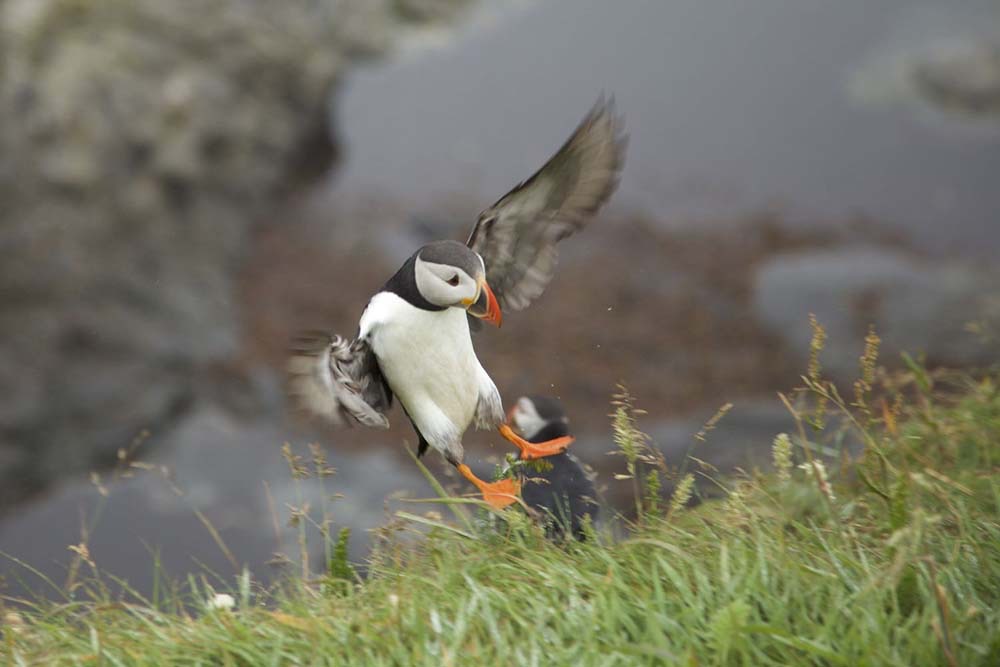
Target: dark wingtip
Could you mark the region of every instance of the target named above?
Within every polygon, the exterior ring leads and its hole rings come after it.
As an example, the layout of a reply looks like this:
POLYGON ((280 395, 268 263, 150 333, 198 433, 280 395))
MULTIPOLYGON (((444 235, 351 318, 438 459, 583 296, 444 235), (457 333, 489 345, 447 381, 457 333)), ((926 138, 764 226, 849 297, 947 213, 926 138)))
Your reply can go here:
POLYGON ((623 167, 629 141, 629 136, 625 128, 625 114, 618 112, 614 94, 607 95, 602 91, 591 111, 595 121, 602 116, 608 116, 611 127, 612 143, 614 147, 615 159, 615 171, 619 173, 623 167))
POLYGON ((566 143, 567 146, 575 142, 579 136, 607 118, 609 133, 608 139, 612 155, 610 171, 614 174, 608 180, 603 190, 589 209, 585 211, 585 215, 594 215, 610 198, 617 189, 620 183, 629 141, 629 136, 625 129, 625 119, 624 114, 618 113, 614 94, 607 95, 603 90, 597 100, 566 143))

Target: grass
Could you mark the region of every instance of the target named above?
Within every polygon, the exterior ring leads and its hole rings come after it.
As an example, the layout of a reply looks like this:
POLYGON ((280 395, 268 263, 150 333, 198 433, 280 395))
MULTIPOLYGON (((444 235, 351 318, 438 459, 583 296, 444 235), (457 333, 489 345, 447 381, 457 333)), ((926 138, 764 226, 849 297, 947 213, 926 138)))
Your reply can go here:
POLYGON ((911 360, 910 371, 890 377, 875 369, 878 340, 872 335, 852 397, 845 398, 811 365, 802 390, 784 397, 799 425, 797 432, 775 438, 775 469, 724 481, 694 459, 669 465, 656 456, 636 428, 636 412, 628 395, 619 396, 614 420, 627 467, 620 483, 634 485, 636 516, 618 540, 596 530, 586 542, 557 546, 517 511, 502 525, 469 516, 457 523, 417 516, 430 532, 415 544, 397 538, 409 520, 385 527, 362 580, 344 560, 343 535, 332 549, 330 574, 318 581, 291 580, 274 591, 257 590, 247 574, 232 586, 233 609, 205 605, 216 592, 194 579, 180 592, 153 600, 96 598, 90 602, 48 603, 6 612, 0 662, 12 665, 769 665, 999 665, 1000 661, 1000 393, 996 376, 932 376, 911 360), (691 507, 692 475, 717 487, 722 496, 691 507), (674 497, 660 503, 654 496, 662 480, 674 482, 674 497), (865 444, 862 452, 837 448, 846 432, 865 444))

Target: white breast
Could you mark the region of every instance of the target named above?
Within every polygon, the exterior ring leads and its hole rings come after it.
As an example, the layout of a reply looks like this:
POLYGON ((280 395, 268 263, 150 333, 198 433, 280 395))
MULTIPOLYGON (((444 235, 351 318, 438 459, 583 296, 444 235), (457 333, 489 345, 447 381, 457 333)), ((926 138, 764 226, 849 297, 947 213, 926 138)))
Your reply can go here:
POLYGON ((479 394, 480 365, 473 348, 466 315, 462 309, 450 308, 440 311, 429 311, 416 308, 395 294, 381 292, 372 299, 361 319, 360 336, 367 336, 389 386, 431 446, 440 451, 452 450, 460 456, 461 436, 473 420, 479 394))

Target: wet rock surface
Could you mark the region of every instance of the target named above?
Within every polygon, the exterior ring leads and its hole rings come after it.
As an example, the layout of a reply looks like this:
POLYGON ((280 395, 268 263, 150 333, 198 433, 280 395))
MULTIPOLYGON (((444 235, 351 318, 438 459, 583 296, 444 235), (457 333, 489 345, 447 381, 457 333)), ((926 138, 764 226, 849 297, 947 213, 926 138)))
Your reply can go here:
POLYGON ((339 152, 328 130, 329 93, 353 61, 386 53, 401 28, 454 17, 465 2, 458 0, 388 2, 295 0, 281 3, 202 0, 183 4, 127 1, 9 0, 0 4, 0 286, 0 461, 0 507, 41 489, 57 475, 107 464, 144 428, 159 433, 198 401, 202 375, 239 355, 240 322, 234 280, 247 252, 249 233, 264 217, 280 217, 286 200, 330 170, 339 152))
MULTIPOLYGON (((771 466, 773 440, 778 433, 794 433, 795 423, 787 408, 776 398, 738 399, 710 429, 705 426, 723 406, 696 410, 687 415, 670 418, 644 418, 640 426, 650 437, 650 445, 662 454, 667 465, 673 471, 682 470, 696 474, 696 484, 706 497, 717 497, 723 493, 719 485, 735 475, 751 472, 755 469, 766 470, 771 466)), ((613 479, 615 474, 626 472, 623 457, 614 453, 613 435, 609 431, 599 436, 589 432, 573 444, 573 453, 597 472, 596 483, 603 501, 620 510, 633 504, 631 482, 613 479)), ((670 494, 676 479, 664 481, 664 494, 670 494)), ((852 448, 857 444, 849 437, 843 441, 843 447, 852 448)))
POLYGON ((185 417, 171 430, 162 434, 152 452, 140 443, 115 470, 63 485, 0 524, 0 551, 7 556, 0 565, 5 595, 54 594, 37 577, 8 558, 12 557, 39 568, 61 586, 67 579, 74 556, 66 547, 86 542, 90 557, 104 573, 123 579, 142 594, 150 594, 157 561, 167 579, 182 577, 189 572, 207 574, 228 586, 245 565, 258 581, 268 582, 290 567, 297 572, 301 559, 299 524, 291 520, 302 511, 311 519, 301 518, 311 570, 322 571, 324 548, 318 525, 328 518, 333 535, 345 526, 352 529, 350 558, 362 560, 370 545, 370 531, 387 522, 395 508, 424 513, 435 505, 388 506, 386 498, 398 493, 411 497, 433 497, 433 492, 410 461, 384 455, 400 444, 390 437, 364 453, 337 448, 335 441, 320 450, 325 466, 336 471, 320 480, 309 444, 314 441, 308 432, 289 428, 274 420, 234 416, 230 411, 202 406, 185 417), (295 479, 281 447, 287 442, 310 477, 295 479))
POLYGON ((988 267, 923 259, 895 250, 866 247, 848 247, 825 250, 797 252, 776 257, 761 265, 755 276, 754 312, 763 326, 781 339, 793 350, 800 365, 808 358, 811 330, 806 323, 809 313, 814 313, 829 336, 821 361, 833 379, 848 383, 856 377, 865 334, 872 325, 882 339, 882 360, 890 366, 898 365, 900 351, 924 356, 931 365, 962 367, 990 365, 1000 359, 1000 350, 995 341, 984 340, 969 331, 970 325, 997 311, 1000 297, 1000 274, 988 267))
POLYGON ((972 116, 987 115, 1000 119, 1000 38, 973 41, 958 48, 930 54, 925 61, 914 64, 912 71, 913 84, 928 101, 948 111, 972 116))

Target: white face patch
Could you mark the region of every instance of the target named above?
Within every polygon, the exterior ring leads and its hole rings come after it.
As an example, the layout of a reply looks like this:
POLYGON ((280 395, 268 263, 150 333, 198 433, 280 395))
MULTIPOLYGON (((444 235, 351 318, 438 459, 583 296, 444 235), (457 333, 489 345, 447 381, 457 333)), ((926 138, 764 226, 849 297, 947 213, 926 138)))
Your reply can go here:
POLYGON ((416 287, 425 299, 436 306, 447 307, 459 307, 464 309, 469 303, 474 303, 478 295, 479 286, 476 281, 463 270, 454 266, 425 261, 417 257, 414 266, 416 287))
POLYGON ((546 423, 539 415, 532 401, 525 397, 521 397, 518 401, 513 411, 512 418, 515 427, 522 437, 529 440, 543 429, 546 423))

